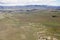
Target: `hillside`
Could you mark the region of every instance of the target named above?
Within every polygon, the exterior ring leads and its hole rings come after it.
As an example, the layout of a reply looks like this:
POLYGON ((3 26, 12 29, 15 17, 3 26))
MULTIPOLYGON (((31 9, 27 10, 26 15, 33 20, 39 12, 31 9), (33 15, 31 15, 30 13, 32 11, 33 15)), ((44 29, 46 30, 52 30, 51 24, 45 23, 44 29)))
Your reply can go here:
POLYGON ((6 12, 0 11, 0 40, 60 40, 60 30, 59 32, 60 28, 60 11, 58 10, 53 10, 49 9, 47 10, 43 10, 31 11, 21 12, 15 11, 17 12, 11 11, 13 12, 5 11, 6 12))

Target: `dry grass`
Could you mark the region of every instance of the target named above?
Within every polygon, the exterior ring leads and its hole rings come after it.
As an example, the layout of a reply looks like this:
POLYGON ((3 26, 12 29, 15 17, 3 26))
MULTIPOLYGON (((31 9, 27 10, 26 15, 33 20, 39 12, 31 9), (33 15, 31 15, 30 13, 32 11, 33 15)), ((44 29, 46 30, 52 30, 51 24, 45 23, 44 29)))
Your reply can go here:
MULTIPOLYGON (((38 37, 37 33, 44 33, 44 35, 49 36, 53 35, 55 38, 59 39, 60 38, 60 36, 59 37, 54 35, 54 34, 56 34, 56 33, 59 34, 60 32, 59 30, 60 30, 60 19, 59 19, 60 17, 53 18, 51 17, 52 16, 52 14, 50 14, 50 11, 47 12, 47 11, 41 12, 41 13, 40 12, 33 12, 33 13, 31 12, 32 13, 27 14, 23 12, 22 13, 19 13, 17 12, 17 13, 2 13, 0 14, 0 40, 38 40, 37 37, 38 37), (46 14, 44 14, 46 12, 46 14), (46 15, 46 14, 48 14, 46 15), (49 14, 48 13, 49 13, 49 14), (46 35, 47 34, 47 35, 46 35)), ((58 15, 58 14, 57 15, 58 15)))

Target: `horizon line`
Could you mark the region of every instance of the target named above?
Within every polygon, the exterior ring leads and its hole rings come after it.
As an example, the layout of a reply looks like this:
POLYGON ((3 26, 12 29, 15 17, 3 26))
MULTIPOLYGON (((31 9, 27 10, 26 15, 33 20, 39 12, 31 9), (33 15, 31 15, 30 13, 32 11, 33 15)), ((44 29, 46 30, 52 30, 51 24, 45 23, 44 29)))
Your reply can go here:
MULTIPOLYGON (((24 6, 35 5, 42 5, 44 4, 34 4, 22 5, 1 5, 0 3, 0 6, 24 6)), ((44 5, 46 6, 60 6, 58 5, 44 5)))

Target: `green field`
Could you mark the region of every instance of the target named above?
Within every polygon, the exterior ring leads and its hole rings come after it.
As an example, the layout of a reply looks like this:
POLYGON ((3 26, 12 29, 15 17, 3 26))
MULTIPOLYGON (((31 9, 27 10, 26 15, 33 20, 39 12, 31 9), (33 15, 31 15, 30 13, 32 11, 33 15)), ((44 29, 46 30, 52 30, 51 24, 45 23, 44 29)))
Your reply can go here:
POLYGON ((58 11, 54 12, 56 11, 50 10, 41 10, 43 11, 37 10, 39 11, 27 12, 13 12, 15 11, 11 12, 0 12, 0 40, 60 40, 60 12, 58 11), (53 17, 54 16, 56 17, 53 17))

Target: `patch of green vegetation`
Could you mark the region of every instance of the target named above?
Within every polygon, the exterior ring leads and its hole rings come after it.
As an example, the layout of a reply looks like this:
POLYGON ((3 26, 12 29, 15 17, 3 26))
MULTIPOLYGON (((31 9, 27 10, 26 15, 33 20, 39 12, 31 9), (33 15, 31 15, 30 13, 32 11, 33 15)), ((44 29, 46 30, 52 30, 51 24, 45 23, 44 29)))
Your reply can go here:
POLYGON ((60 23, 54 22, 44 22, 46 23, 42 23, 45 25, 54 27, 54 26, 58 27, 56 26, 60 26, 60 23))

